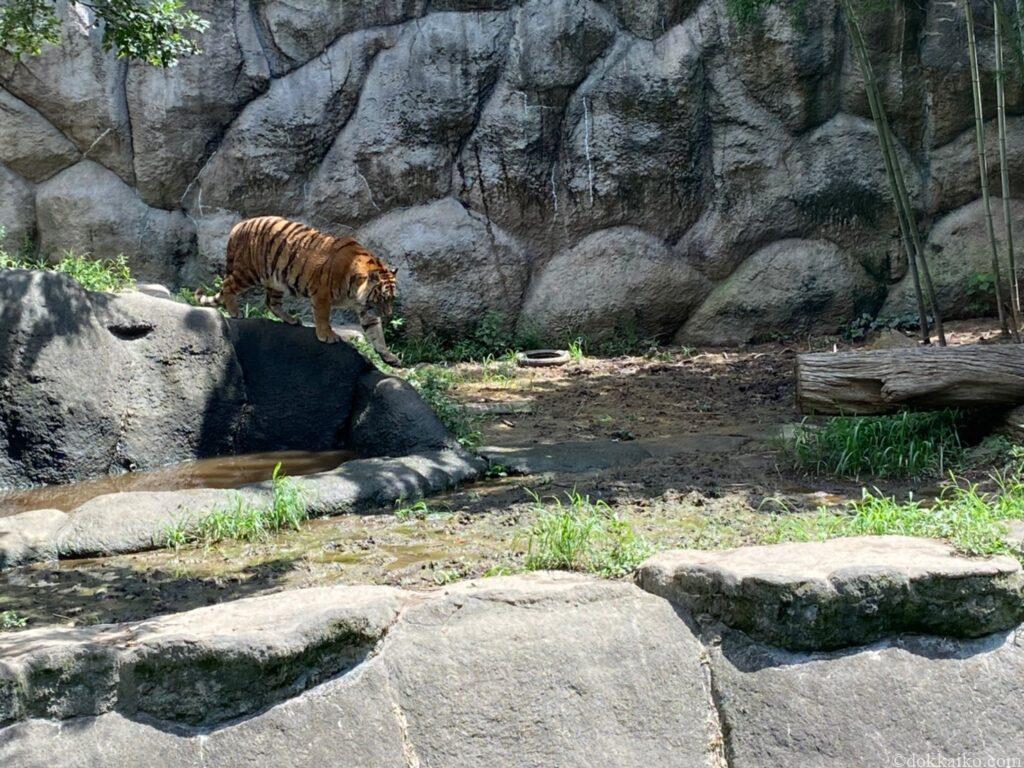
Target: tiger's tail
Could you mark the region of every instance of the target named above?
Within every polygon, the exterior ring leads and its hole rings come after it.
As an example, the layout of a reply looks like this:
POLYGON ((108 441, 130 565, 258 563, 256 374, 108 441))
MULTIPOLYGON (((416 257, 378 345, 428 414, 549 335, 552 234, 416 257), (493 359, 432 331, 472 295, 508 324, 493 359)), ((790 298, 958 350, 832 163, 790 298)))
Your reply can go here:
POLYGON ((193 296, 196 305, 202 307, 219 307, 224 303, 220 292, 213 295, 206 295, 201 288, 194 291, 193 296))

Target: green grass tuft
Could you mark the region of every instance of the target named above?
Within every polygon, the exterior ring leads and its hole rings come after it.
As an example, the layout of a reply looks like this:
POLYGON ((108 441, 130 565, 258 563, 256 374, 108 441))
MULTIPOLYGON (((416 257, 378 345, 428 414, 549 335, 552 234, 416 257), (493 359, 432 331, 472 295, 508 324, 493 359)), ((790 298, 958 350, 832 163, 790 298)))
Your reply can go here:
POLYGON ((10 610, 0 611, 0 631, 8 631, 25 627, 27 624, 27 619, 19 615, 16 611, 10 610))
POLYGON ((926 413, 905 412, 892 416, 862 417, 838 417, 830 419, 820 426, 805 421, 798 426, 791 441, 790 448, 798 466, 816 473, 856 478, 865 475, 882 478, 911 477, 940 474, 959 459, 962 449, 957 431, 959 413, 948 410, 926 413))
POLYGON ((272 480, 273 497, 269 506, 252 505, 240 494, 235 494, 229 506, 215 509, 197 521, 182 521, 169 527, 165 533, 166 544, 177 548, 192 543, 200 543, 207 546, 225 540, 233 540, 250 542, 267 540, 271 534, 284 529, 299 530, 308 517, 308 500, 305 493, 295 479, 285 476, 279 463, 274 470, 272 480))
POLYGON ((566 503, 556 497, 547 505, 534 493, 538 518, 527 530, 528 543, 524 566, 526 570, 564 570, 593 572, 612 577, 627 575, 652 553, 650 545, 641 537, 602 500, 595 501, 574 491, 566 494, 566 503))
MULTIPOLYGON (((0 269, 18 269, 47 270, 67 275, 88 290, 102 292, 114 292, 134 287, 135 283, 125 256, 119 255, 113 258, 101 259, 92 258, 88 255, 80 255, 69 250, 65 251, 58 261, 52 264, 25 254, 12 255, 0 249, 0 269)), ((2 228, 0 228, 0 239, 2 239, 2 228)))
POLYGON ((863 491, 862 499, 850 503, 845 510, 837 512, 822 508, 815 518, 795 518, 781 517, 773 520, 765 537, 767 543, 786 541, 812 541, 847 536, 884 535, 899 535, 940 539, 948 541, 960 551, 969 555, 1020 554, 1006 539, 1008 531, 1004 521, 1024 519, 1024 481, 1018 476, 999 474, 993 476, 996 489, 990 492, 981 491, 979 485, 953 480, 945 486, 940 496, 930 504, 910 496, 904 502, 877 492, 863 491))

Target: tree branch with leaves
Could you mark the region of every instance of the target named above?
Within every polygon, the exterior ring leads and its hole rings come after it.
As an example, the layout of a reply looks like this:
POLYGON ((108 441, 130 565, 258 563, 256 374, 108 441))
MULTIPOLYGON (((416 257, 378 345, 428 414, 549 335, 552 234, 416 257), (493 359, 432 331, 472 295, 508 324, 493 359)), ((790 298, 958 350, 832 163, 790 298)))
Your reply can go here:
POLYGON ((114 50, 119 58, 126 58, 162 67, 174 66, 180 58, 196 54, 200 49, 198 37, 208 28, 208 22, 183 6, 183 0, 0 0, 0 49, 15 57, 40 54, 45 46, 59 44, 61 29, 59 5, 76 6, 92 11, 95 26, 102 28, 102 44, 104 51, 114 50))

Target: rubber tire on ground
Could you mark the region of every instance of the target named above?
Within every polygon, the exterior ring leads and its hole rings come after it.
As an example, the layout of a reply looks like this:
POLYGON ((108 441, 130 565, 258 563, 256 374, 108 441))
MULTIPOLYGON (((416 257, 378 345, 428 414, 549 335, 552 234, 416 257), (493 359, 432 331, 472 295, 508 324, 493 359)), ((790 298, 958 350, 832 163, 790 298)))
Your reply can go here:
POLYGON ((516 358, 518 366, 527 367, 547 367, 564 365, 570 361, 571 357, 569 352, 564 350, 544 349, 538 349, 536 350, 529 350, 519 353, 516 358))

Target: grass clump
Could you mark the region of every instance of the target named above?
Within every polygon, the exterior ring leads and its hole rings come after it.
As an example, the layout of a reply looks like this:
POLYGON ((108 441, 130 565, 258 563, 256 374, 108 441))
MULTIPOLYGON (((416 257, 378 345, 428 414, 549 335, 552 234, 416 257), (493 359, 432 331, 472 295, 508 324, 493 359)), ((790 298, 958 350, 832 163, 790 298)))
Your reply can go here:
MULTIPOLYGON (((80 255, 70 250, 65 251, 57 261, 52 263, 30 256, 27 250, 19 254, 12 254, 0 249, 0 269, 16 269, 47 270, 67 275, 88 290, 100 292, 116 292, 134 287, 135 283, 126 259, 122 253, 113 258, 97 259, 85 254, 80 255)), ((3 238, 3 229, 0 227, 0 242, 3 238)))
POLYGON ((235 494, 229 506, 217 508, 197 521, 184 520, 168 528, 165 537, 168 545, 178 547, 193 543, 201 543, 207 546, 225 540, 233 540, 251 542, 267 540, 272 533, 286 529, 298 531, 308 518, 308 499, 296 480, 283 474, 279 463, 274 470, 272 478, 272 499, 269 505, 254 505, 240 494, 235 494))
POLYGON ((10 610, 0 611, 0 631, 8 631, 25 627, 27 624, 27 619, 19 615, 16 611, 10 610))
POLYGON ((893 416, 853 417, 835 417, 820 425, 803 422, 796 429, 790 447, 797 464, 803 468, 817 473, 857 478, 866 475, 883 478, 912 477, 941 473, 960 457, 962 449, 957 429, 960 418, 957 411, 946 410, 926 413, 903 412, 893 416))
POLYGON ((595 501, 574 491, 566 494, 566 501, 556 498, 546 506, 534 492, 538 518, 527 530, 527 551, 524 562, 525 570, 564 570, 593 572, 611 577, 627 575, 652 553, 652 548, 644 539, 636 534, 628 523, 620 519, 604 500, 595 501))
POLYGON ((1005 540, 1008 530, 1005 521, 1024 519, 1024 482, 1020 477, 1002 474, 993 476, 995 491, 982 491, 977 483, 958 482, 955 477, 944 488, 939 497, 929 504, 910 495, 905 501, 864 489, 861 499, 850 503, 845 510, 837 512, 822 508, 815 518, 783 518, 774 520, 766 540, 770 543, 785 541, 811 541, 850 536, 897 535, 947 540, 959 551, 969 555, 1020 554, 1005 540))

